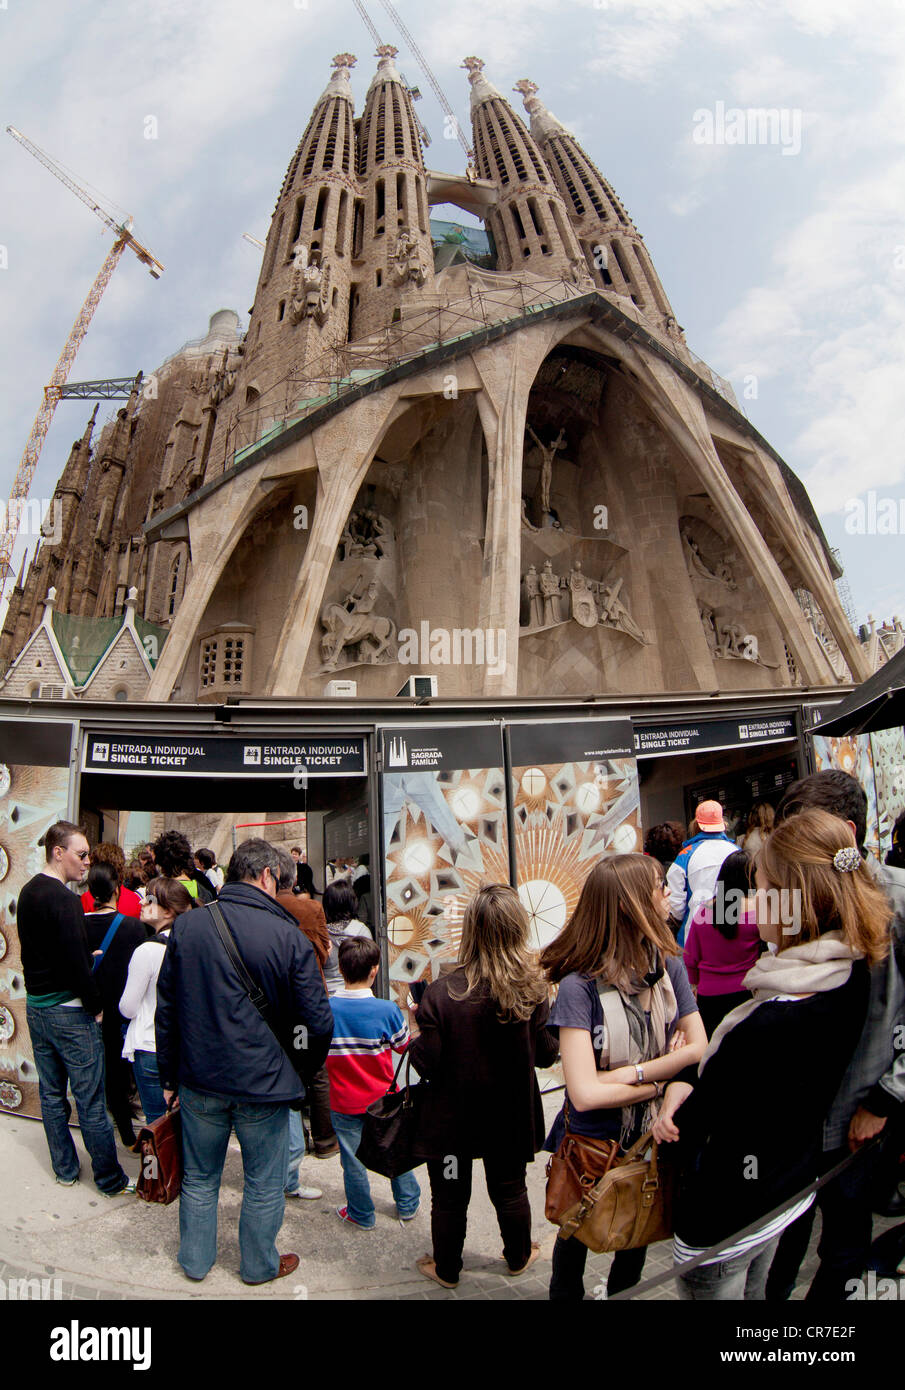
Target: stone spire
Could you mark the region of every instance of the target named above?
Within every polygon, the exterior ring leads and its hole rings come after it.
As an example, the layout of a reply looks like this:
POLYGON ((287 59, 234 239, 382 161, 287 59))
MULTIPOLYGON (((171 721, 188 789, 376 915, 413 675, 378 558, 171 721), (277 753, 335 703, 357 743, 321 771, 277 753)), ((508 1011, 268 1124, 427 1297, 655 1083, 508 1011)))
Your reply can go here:
POLYGON ((483 60, 469 56, 462 65, 469 73, 475 154, 478 176, 496 183, 499 202, 487 219, 497 248, 498 270, 524 270, 551 277, 590 282, 563 199, 534 139, 502 94, 483 75, 483 60))
POLYGON ((617 195, 578 142, 537 96, 538 84, 523 78, 514 88, 521 93, 531 120, 531 130, 553 175, 578 238, 589 271, 600 288, 631 298, 636 307, 662 332, 681 340, 682 334, 642 238, 617 195))
POLYGON ((352 337, 359 338, 403 315, 403 305, 416 291, 433 287, 433 258, 422 147, 411 96, 395 64, 397 50, 389 44, 377 48, 378 69, 369 87, 358 135, 358 175, 362 184, 363 212, 355 228, 356 284, 352 318, 352 337))

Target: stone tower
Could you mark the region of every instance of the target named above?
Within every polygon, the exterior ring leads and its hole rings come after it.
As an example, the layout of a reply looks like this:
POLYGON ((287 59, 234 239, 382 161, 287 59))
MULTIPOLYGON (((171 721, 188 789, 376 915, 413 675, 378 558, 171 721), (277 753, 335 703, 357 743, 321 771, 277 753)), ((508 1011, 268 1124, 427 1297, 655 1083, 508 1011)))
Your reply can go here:
MULTIPOLYGON (((269 420, 283 417, 305 391, 288 381, 346 342, 348 331, 354 206, 358 192, 355 171, 354 108, 349 76, 356 57, 345 52, 333 59, 334 74, 316 105, 289 166, 273 214, 245 344, 244 360, 228 415, 241 421, 229 449, 253 443, 269 420)), ((324 370, 311 370, 315 379, 332 375, 335 363, 324 363, 324 370)), ((222 451, 223 434, 219 429, 211 451, 215 460, 222 451)))
POLYGON ((563 199, 537 144, 507 100, 483 75, 483 61, 471 56, 462 63, 469 73, 474 144, 478 175, 497 184, 499 201, 487 218, 497 249, 498 271, 528 271, 539 275, 590 282, 583 257, 563 199))
POLYGON ((356 282, 350 337, 359 338, 400 317, 406 298, 420 290, 432 290, 434 276, 425 173, 421 144, 410 95, 394 62, 398 50, 388 44, 377 48, 378 69, 368 91, 358 139, 358 173, 364 195, 363 214, 356 218, 355 254, 356 282))
POLYGON ((573 136, 537 97, 538 85, 524 78, 516 86, 530 115, 531 133, 542 151, 564 201, 590 273, 599 287, 628 297, 652 324, 672 336, 681 336, 672 309, 641 236, 615 192, 573 136))
POLYGON ((73 445, 70 455, 54 494, 55 501, 59 496, 61 507, 61 538, 57 552, 62 560, 61 572, 55 582, 60 610, 64 612, 68 611, 72 589, 73 573, 77 558, 77 548, 75 544, 75 534, 80 505, 87 485, 91 463, 91 439, 98 412, 96 404, 82 438, 73 445))

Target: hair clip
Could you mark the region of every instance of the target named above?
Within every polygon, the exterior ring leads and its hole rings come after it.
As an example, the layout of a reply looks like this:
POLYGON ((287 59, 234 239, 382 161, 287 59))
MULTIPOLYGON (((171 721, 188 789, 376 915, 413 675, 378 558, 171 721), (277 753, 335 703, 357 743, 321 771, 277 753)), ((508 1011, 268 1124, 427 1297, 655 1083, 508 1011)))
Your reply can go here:
POLYGON ((849 846, 837 850, 833 857, 833 865, 841 873, 853 872, 860 866, 861 858, 858 850, 854 847, 849 846))

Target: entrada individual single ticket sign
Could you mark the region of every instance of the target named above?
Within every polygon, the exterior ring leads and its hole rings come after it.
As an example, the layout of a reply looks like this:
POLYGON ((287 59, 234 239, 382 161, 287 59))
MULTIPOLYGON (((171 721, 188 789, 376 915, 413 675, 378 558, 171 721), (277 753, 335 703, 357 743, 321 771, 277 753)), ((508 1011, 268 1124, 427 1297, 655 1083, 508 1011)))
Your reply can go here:
POLYGON ((308 777, 361 776, 365 774, 365 747, 363 738, 338 736, 277 740, 267 737, 141 736, 104 733, 87 735, 82 765, 84 771, 112 774, 185 775, 200 776, 245 775, 258 777, 283 778, 305 773, 308 777))
POLYGON ((741 747, 793 739, 797 736, 794 714, 782 714, 768 717, 751 716, 735 720, 705 720, 672 724, 634 724, 634 739, 635 751, 637 758, 741 747))

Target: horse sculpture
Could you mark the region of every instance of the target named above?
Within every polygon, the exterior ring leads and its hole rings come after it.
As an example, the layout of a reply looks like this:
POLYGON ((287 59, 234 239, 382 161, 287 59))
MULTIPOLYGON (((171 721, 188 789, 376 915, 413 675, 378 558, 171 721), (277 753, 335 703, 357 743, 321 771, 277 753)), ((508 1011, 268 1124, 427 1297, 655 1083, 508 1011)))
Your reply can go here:
POLYGON ((350 611, 339 603, 333 603, 326 606, 321 618, 321 624, 326 630, 321 639, 321 654, 326 669, 335 669, 338 665, 344 648, 359 643, 359 661, 376 663, 396 637, 396 625, 391 619, 368 612, 350 611))

